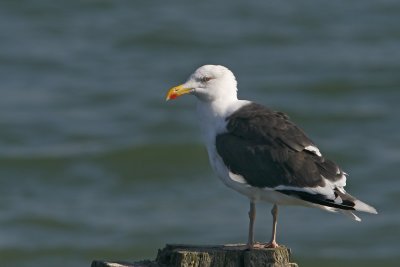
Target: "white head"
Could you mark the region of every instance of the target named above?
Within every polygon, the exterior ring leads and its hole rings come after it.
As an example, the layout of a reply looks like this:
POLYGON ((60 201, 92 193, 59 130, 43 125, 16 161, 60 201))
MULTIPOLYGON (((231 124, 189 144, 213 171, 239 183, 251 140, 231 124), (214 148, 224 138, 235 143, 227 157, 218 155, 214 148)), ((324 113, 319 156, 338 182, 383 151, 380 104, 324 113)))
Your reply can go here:
POLYGON ((233 100, 237 100, 237 83, 234 75, 228 68, 218 65, 204 65, 195 71, 184 84, 171 88, 167 94, 166 100, 174 99, 185 94, 193 94, 200 100, 206 102, 211 102, 221 100, 226 101, 233 100))

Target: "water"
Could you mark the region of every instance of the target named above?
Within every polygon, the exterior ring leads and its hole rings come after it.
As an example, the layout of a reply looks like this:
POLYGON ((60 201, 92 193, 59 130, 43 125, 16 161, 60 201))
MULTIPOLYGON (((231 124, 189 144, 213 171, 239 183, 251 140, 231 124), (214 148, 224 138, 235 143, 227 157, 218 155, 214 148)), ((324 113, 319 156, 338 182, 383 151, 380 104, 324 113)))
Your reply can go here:
MULTIPOLYGON (((396 1, 266 1, 217 1, 211 2, 163 1, 27 1, 3 0, 0 5, 0 266, 89 266, 92 259, 110 259, 129 260, 151 258, 166 243, 216 244, 246 241, 248 203, 245 198, 226 188, 216 178, 209 167, 205 150, 201 144, 193 107, 195 100, 189 96, 167 104, 163 100, 168 88, 184 81, 195 68, 206 63, 227 65, 237 75, 240 96, 286 112, 306 130, 324 153, 339 163, 349 174, 348 191, 376 207, 380 215, 361 214, 363 223, 355 223, 342 216, 304 208, 285 207, 281 209, 277 240, 293 249, 296 262, 303 266, 397 266, 400 259, 400 222, 398 165, 400 161, 400 106, 400 3, 396 1)), ((266 242, 270 232, 269 204, 259 205, 255 239, 266 242)))

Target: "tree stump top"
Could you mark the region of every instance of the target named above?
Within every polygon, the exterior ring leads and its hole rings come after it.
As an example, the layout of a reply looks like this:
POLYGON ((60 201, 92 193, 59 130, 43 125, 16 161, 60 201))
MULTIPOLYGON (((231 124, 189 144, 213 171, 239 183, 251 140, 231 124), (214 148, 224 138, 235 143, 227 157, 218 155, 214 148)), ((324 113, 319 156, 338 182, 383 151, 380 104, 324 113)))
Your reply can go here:
POLYGON ((92 267, 296 267, 299 265, 290 262, 291 251, 287 247, 269 248, 258 248, 249 250, 242 244, 210 246, 188 245, 169 244, 164 248, 159 250, 155 261, 144 261, 132 263, 96 261, 92 261, 92 267))

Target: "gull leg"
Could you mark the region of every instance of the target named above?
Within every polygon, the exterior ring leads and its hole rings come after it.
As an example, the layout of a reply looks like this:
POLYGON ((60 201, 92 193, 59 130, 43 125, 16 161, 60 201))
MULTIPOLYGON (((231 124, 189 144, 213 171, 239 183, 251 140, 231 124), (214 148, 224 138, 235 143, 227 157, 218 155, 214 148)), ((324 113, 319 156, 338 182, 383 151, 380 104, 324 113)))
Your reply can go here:
POLYGON ((254 246, 254 223, 256 215, 256 210, 255 203, 252 201, 250 201, 250 209, 248 214, 249 216, 249 227, 248 238, 248 242, 247 244, 248 248, 253 248, 254 246))
POLYGON ((278 207, 275 203, 272 208, 271 213, 273 217, 273 221, 272 234, 270 242, 268 244, 267 243, 265 247, 270 248, 275 248, 279 246, 276 241, 276 233, 277 221, 278 211, 278 207))

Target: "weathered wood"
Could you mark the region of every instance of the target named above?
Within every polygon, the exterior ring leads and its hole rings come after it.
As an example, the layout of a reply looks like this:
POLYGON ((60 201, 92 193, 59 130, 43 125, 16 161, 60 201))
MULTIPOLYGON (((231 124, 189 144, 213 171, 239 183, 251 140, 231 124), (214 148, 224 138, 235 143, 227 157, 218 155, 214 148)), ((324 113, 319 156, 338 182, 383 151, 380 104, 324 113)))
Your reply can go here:
POLYGON ((156 262, 148 260, 131 263, 119 261, 117 262, 106 261, 98 260, 94 260, 91 265, 91 267, 162 267, 156 263, 156 262))
POLYGON ((296 267, 299 265, 290 262, 290 249, 283 247, 279 247, 274 249, 264 248, 258 248, 249 250, 243 245, 200 246, 192 245, 166 245, 166 247, 159 251, 155 261, 144 261, 132 263, 116 262, 93 261, 91 267, 296 267))

